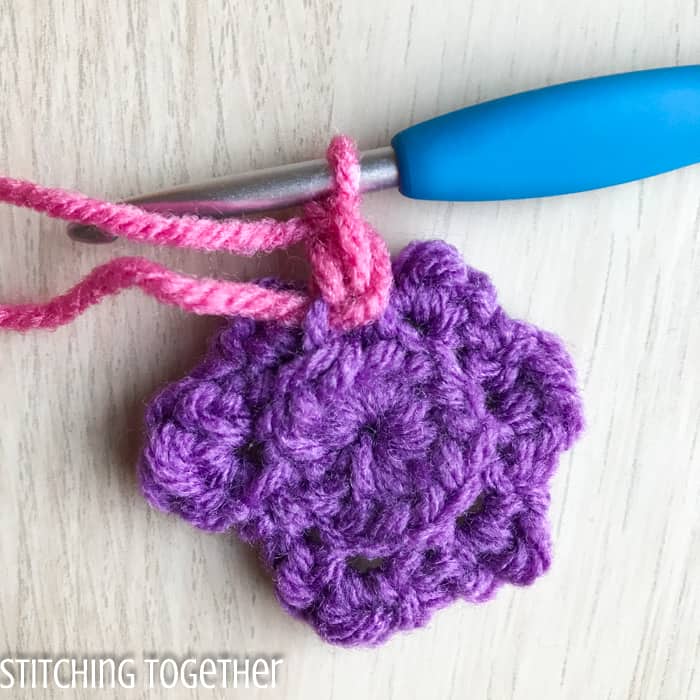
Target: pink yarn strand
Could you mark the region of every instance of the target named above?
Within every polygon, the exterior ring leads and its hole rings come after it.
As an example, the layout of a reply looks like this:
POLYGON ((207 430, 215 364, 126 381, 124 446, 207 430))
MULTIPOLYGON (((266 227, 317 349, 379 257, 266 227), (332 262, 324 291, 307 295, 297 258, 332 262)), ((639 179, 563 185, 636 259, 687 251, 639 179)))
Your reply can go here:
MULTIPOLYGON (((193 217, 168 217, 142 210, 132 205, 107 203, 81 194, 0 176, 0 201, 46 214, 52 217, 98 227, 107 232, 135 241, 205 250, 226 250, 243 255, 267 252, 305 240, 312 269, 312 291, 317 291, 328 305, 330 323, 341 328, 351 328, 376 319, 387 305, 392 279, 389 252, 383 240, 360 215, 359 162, 354 143, 346 137, 340 136, 333 139, 328 151, 328 159, 335 176, 336 188, 333 195, 305 207, 304 216, 283 221, 268 219, 253 221, 230 220, 218 221, 193 217)), ((301 323, 311 300, 306 294, 268 289, 255 284, 235 283, 183 275, 141 258, 119 258, 98 267, 69 291, 46 302, 14 305, 0 304, 0 328, 22 331, 39 328, 53 329, 70 321, 106 296, 135 285, 160 301, 194 313, 229 316, 236 315, 291 324, 301 323)))
POLYGON ((175 217, 145 211, 133 205, 111 203, 92 198, 80 193, 40 185, 27 181, 0 176, 0 202, 30 209, 63 220, 97 227, 107 232, 130 240, 157 245, 191 248, 208 251, 223 250, 247 256, 262 252, 268 252, 300 242, 310 234, 309 223, 298 217, 283 221, 268 218, 252 221, 231 219, 220 221, 191 216, 175 217))
POLYGON ((307 242, 307 250, 312 266, 314 283, 329 305, 331 324, 341 328, 350 328, 361 325, 378 317, 386 307, 392 283, 392 276, 390 256, 385 242, 361 216, 359 187, 360 169, 358 154, 351 139, 345 136, 337 136, 330 144, 327 156, 335 175, 336 190, 325 202, 313 202, 307 206, 307 214, 326 235, 313 237, 307 242))
POLYGON ((108 262, 93 269, 86 277, 67 292, 47 302, 9 305, 0 304, 0 328, 18 331, 37 329, 54 329, 71 321, 105 297, 135 285, 161 302, 175 305, 192 313, 227 316, 238 315, 263 320, 274 320, 288 324, 299 324, 303 318, 309 301, 305 294, 272 290, 255 284, 227 282, 205 278, 199 279, 173 272, 157 263, 139 257, 122 257, 108 262))

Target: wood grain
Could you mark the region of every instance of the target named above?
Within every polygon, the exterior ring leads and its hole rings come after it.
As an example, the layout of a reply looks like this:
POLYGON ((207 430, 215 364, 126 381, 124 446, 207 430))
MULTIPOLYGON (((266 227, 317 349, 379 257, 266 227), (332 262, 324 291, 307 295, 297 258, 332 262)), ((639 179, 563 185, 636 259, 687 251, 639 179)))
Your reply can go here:
MULTIPOLYGON (((696 167, 608 190, 547 200, 486 204, 418 203, 388 192, 367 197, 365 211, 396 251, 413 238, 443 237, 460 248, 468 262, 492 275, 507 310, 564 336, 580 369, 587 410, 588 434, 563 461, 554 483, 553 514, 555 561, 551 572, 531 589, 505 590, 486 606, 457 605, 437 615, 426 630, 398 637, 378 650, 350 651, 331 648, 279 610, 266 577, 247 548, 230 537, 205 535, 145 507, 134 477, 144 403, 155 388, 178 376, 199 357, 215 321, 183 315, 129 291, 53 334, 0 335, 0 570, 0 655, 40 653, 89 655, 282 654, 286 663, 277 690, 237 691, 240 697, 313 698, 698 698, 700 689, 700 170, 696 167)), ((699 62, 700 18, 694 0, 518 0, 356 1, 0 0, 0 171, 113 198, 200 178, 318 156, 334 131, 351 132, 364 148, 382 145, 401 127, 452 108, 552 82, 626 70, 699 62)), ((97 263, 118 254, 144 254, 182 270, 246 279, 262 271, 303 269, 294 254, 244 262, 229 256, 149 249, 123 243, 101 248, 73 244, 58 223, 5 206, 0 211, 0 300, 29 300, 60 292, 97 263)), ((131 691, 131 697, 224 697, 224 691, 131 691)), ((75 697, 123 697, 124 692, 86 692, 75 697)))

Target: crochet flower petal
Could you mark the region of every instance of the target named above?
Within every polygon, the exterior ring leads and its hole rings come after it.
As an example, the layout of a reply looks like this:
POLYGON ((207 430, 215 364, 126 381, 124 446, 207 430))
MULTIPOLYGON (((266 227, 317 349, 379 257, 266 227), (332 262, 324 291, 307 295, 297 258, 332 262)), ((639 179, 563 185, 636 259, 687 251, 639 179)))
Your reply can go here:
POLYGON ((265 447, 255 439, 255 420, 264 405, 271 400, 278 365, 299 350, 299 333, 284 327, 277 327, 244 319, 236 319, 216 335, 207 358, 190 376, 172 384, 154 398, 146 414, 147 442, 139 467, 142 488, 147 499, 158 509, 176 514, 204 530, 221 531, 243 526, 254 514, 258 505, 255 493, 265 447))
POLYGON ((403 251, 394 263, 395 287, 387 312, 378 326, 395 335, 406 345, 417 349, 433 343, 441 343, 454 347, 462 343, 462 334, 468 329, 476 330, 488 322, 496 308, 496 297, 494 288, 486 275, 465 266, 456 249, 445 243, 436 241, 428 243, 413 243, 403 251))

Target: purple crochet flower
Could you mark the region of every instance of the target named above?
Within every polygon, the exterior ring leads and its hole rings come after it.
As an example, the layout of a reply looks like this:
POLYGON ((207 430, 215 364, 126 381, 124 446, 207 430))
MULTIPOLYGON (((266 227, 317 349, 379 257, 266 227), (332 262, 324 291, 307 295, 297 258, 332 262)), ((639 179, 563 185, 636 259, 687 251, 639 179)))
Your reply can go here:
POLYGON ((328 641, 347 645, 380 643, 394 632, 424 625, 434 610, 460 598, 476 602, 488 599, 502 583, 529 584, 549 567, 548 483, 561 452, 569 447, 582 429, 582 412, 571 361, 557 337, 507 317, 496 301, 495 291, 486 275, 465 266, 453 248, 440 242, 410 244, 394 263, 395 284, 386 313, 377 322, 350 332, 330 329, 326 305, 320 300, 311 307, 303 329, 233 318, 216 336, 206 360, 187 377, 169 386, 152 402, 147 415, 148 439, 141 465, 142 486, 147 499, 159 509, 178 514, 198 527, 219 532, 233 529, 258 548, 273 575, 279 599, 287 610, 309 622, 328 641))

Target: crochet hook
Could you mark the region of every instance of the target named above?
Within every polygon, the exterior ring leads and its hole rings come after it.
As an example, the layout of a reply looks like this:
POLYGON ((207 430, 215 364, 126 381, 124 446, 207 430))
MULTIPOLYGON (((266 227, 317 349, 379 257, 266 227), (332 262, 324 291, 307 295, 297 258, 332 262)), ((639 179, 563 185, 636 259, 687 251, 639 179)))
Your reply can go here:
MULTIPOLYGON (((407 128, 394 136, 390 146, 365 152, 361 157, 360 189, 364 192, 397 186, 402 194, 415 199, 458 201, 485 201, 539 197, 578 192, 632 181, 700 162, 700 65, 638 71, 576 81, 537 89, 467 107, 407 128)), ((146 210, 175 215, 189 214, 220 218, 298 205, 331 192, 332 176, 323 159, 221 178, 126 200, 146 210)), ((93 227, 74 225, 68 229, 75 241, 108 242, 115 238, 93 227)))

